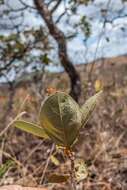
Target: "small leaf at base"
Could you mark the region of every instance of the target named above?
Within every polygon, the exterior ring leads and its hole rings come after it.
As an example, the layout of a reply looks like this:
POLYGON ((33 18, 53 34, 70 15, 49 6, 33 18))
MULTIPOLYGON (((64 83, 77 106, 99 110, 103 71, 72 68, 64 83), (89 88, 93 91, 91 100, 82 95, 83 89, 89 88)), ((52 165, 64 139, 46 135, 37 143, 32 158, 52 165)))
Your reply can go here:
POLYGON ((52 162, 52 163, 57 166, 61 164, 60 163, 58 159, 53 155, 52 154, 50 158, 52 162))

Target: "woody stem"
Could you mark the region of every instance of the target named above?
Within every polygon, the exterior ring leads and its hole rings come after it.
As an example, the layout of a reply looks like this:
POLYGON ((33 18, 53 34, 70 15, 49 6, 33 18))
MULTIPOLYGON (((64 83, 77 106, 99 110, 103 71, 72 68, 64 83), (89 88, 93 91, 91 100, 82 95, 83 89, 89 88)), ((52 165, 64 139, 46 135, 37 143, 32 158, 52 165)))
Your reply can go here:
POLYGON ((69 158, 71 164, 71 168, 70 172, 71 182, 72 190, 77 190, 75 176, 75 167, 74 160, 74 156, 71 152, 71 154, 68 154, 68 158, 69 158))

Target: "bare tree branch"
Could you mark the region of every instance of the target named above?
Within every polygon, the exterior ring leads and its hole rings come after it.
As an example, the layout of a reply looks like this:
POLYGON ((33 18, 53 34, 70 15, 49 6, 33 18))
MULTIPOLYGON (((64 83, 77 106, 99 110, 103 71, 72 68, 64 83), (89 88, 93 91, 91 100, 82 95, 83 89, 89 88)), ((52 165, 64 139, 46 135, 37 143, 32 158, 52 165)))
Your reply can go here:
POLYGON ((27 3, 22 0, 19 0, 21 4, 25 6, 27 8, 36 9, 36 8, 32 6, 27 4, 27 3))
POLYGON ((71 91, 70 93, 77 102, 81 92, 81 86, 80 77, 78 73, 72 63, 69 59, 67 53, 67 49, 66 40, 64 34, 55 24, 52 18, 51 12, 49 11, 47 5, 43 2, 45 1, 39 0, 34 0, 34 2, 38 11, 43 19, 44 19, 45 23, 46 23, 50 33, 56 41, 58 45, 58 52, 61 63, 65 70, 67 72, 70 79, 71 85, 71 91))
POLYGON ((60 4, 61 2, 61 0, 58 0, 54 7, 52 8, 51 13, 53 14, 60 4))

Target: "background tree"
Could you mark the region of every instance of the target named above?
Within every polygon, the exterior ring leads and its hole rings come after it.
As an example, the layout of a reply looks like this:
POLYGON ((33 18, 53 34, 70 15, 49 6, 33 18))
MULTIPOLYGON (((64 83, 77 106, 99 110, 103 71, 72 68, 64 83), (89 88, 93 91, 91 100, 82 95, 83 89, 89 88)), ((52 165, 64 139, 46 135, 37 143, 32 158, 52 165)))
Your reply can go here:
MULTIPOLYGON (((26 2, 23 0, 16 0, 15 2, 11 0, 0 0, 1 19, 0 24, 1 31, 0 42, 0 76, 2 81, 8 81, 10 85, 14 81, 17 85, 21 80, 24 73, 30 74, 31 72, 36 73, 36 78, 41 78, 46 66, 50 64, 54 64, 53 56, 51 59, 51 53, 55 48, 58 55, 59 61, 69 76, 71 89, 70 93, 77 101, 81 93, 81 84, 80 77, 70 58, 68 54, 68 49, 67 45, 68 41, 73 39, 82 31, 84 35, 84 45, 88 46, 87 45, 87 41, 91 34, 92 30, 91 23, 93 19, 94 15, 90 17, 86 16, 86 13, 79 13, 78 10, 81 7, 89 6, 93 4, 100 9, 100 14, 99 18, 102 24, 102 30, 100 33, 94 58, 92 59, 96 59, 97 50, 101 41, 102 36, 104 35, 107 41, 110 41, 109 37, 106 36, 105 33, 106 24, 109 23, 113 25, 115 20, 119 18, 126 18, 125 7, 126 1, 121 1, 123 4, 122 8, 114 13, 112 17, 111 16, 112 11, 111 7, 112 1, 110 0, 106 2, 106 4, 102 0, 102 4, 92 0, 72 0, 68 1, 64 0, 53 1, 47 0, 30 0, 26 2), (37 24, 30 23, 26 23, 27 15, 37 18, 36 20, 37 24), (65 32, 61 25, 62 22, 65 22, 65 26, 70 26, 71 28, 70 32, 65 32), (72 23, 72 17, 76 15, 77 21, 72 23), (59 14, 58 11, 62 6, 62 10, 59 14), (104 6, 101 5, 105 4, 104 6)), ((126 26, 122 26, 120 30, 126 30, 126 26)), ((94 64, 91 68, 90 75, 91 76, 94 64)))

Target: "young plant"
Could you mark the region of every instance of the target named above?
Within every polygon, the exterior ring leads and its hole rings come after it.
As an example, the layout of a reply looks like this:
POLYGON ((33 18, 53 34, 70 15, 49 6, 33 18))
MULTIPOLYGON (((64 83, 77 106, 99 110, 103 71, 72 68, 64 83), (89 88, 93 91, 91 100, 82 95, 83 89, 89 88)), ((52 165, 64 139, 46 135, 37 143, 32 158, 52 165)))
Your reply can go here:
POLYGON ((22 120, 18 120, 14 122, 14 126, 25 131, 33 134, 39 137, 47 139, 51 139, 57 146, 63 149, 64 149, 64 153, 67 155, 71 162, 71 178, 72 186, 74 190, 76 189, 75 172, 75 166, 73 154, 72 149, 72 147, 78 138, 80 129, 84 127, 85 126, 95 107, 102 92, 100 92, 91 97, 87 100, 85 104, 80 107, 68 94, 61 92, 55 92, 55 93, 51 95, 46 99, 42 105, 40 110, 39 119, 40 125, 35 124, 27 122, 22 120))

